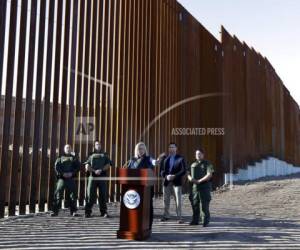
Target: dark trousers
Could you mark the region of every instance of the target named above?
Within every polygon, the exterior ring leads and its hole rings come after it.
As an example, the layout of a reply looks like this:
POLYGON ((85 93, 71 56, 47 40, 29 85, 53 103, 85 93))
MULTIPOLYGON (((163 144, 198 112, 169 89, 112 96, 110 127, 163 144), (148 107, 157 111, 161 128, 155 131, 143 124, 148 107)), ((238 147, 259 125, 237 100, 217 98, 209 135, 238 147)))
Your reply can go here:
POLYGON ((154 213, 153 202, 154 192, 154 188, 152 185, 151 189, 150 202, 150 214, 149 223, 150 225, 149 226, 150 231, 152 228, 154 213))
POLYGON ((192 206, 193 214, 193 219, 191 219, 195 222, 199 222, 200 218, 203 223, 209 223, 210 219, 210 214, 209 207, 211 199, 211 190, 209 189, 194 190, 196 189, 192 190, 191 190, 189 198, 192 206), (200 203, 201 205, 201 210, 200 207, 200 203))
POLYGON ((56 187, 54 195, 53 207, 53 211, 54 213, 58 213, 59 209, 61 206, 61 202, 63 198, 64 190, 66 190, 66 198, 69 202, 70 206, 70 212, 72 213, 77 211, 77 204, 76 206, 77 201, 76 186, 74 179, 70 178, 68 179, 58 179, 57 184, 56 182, 56 187))
POLYGON ((107 190, 107 181, 103 180, 95 180, 91 175, 88 179, 87 191, 86 198, 85 214, 89 214, 92 212, 92 208, 96 201, 97 195, 97 188, 99 192, 99 194, 98 198, 100 213, 102 214, 107 213, 107 206, 106 202, 107 190))

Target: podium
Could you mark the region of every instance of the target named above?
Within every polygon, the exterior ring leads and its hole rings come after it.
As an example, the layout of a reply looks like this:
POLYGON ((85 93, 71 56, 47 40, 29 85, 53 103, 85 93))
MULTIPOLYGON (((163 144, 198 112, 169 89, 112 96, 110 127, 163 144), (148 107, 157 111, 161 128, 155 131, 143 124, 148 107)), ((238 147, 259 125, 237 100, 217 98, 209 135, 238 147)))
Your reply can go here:
POLYGON ((153 172, 151 169, 136 169, 118 168, 118 175, 119 179, 118 183, 121 184, 121 188, 122 190, 121 194, 120 217, 120 222, 119 229, 117 232, 117 238, 123 239, 134 240, 144 240, 150 237, 151 233, 150 227, 150 210, 151 188, 154 185, 153 172))

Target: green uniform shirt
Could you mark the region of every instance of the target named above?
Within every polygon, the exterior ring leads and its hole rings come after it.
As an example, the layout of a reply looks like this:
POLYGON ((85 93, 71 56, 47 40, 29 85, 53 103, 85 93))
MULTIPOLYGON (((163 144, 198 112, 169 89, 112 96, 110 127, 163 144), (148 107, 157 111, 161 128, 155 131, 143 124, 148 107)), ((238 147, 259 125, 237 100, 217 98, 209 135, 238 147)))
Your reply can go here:
MULTIPOLYGON (((110 160, 107 153, 103 152, 99 151, 101 152, 94 152, 89 156, 87 162, 86 160, 85 164, 89 164, 93 170, 103 169, 107 164, 110 164, 110 160)), ((100 176, 106 175, 106 173, 107 172, 103 171, 100 176)))
POLYGON ((62 155, 58 158, 57 159, 55 163, 55 169, 58 176, 59 177, 63 177, 61 176, 65 173, 72 172, 74 176, 78 170, 79 172, 80 167, 80 163, 77 157, 71 154, 69 155, 63 154, 65 155, 62 155))
MULTIPOLYGON (((191 165, 190 174, 191 172, 191 177, 198 180, 202 178, 207 174, 210 173, 212 174, 214 171, 213 165, 208 161, 204 160, 200 161, 196 161, 191 165)), ((200 190, 200 189, 211 188, 211 181, 209 181, 199 184, 193 184, 193 189, 200 190)))

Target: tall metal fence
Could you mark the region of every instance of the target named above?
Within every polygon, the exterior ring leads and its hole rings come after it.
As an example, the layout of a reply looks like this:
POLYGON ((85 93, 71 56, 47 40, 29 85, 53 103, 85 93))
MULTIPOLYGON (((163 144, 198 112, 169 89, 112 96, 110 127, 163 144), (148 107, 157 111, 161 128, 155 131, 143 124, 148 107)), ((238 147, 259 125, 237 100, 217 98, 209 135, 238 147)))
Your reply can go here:
MULTIPOLYGON (((270 156, 274 156, 296 165, 300 165, 300 113, 299 108, 266 58, 231 35, 223 27, 221 43, 214 37, 175 0, 60 0, 0 0, 0 84, 1 94, 0 141, 1 149, 0 180, 0 218, 7 214, 12 215, 47 210, 51 205, 55 181, 54 162, 57 156, 62 153, 64 144, 70 143, 83 162, 92 148, 94 139, 100 139, 105 150, 110 156, 114 164, 110 171, 109 200, 114 201, 120 198, 120 189, 115 180, 116 168, 122 166, 133 154, 134 145, 142 139, 147 145, 153 158, 167 151, 169 141, 176 141, 181 154, 191 163, 196 149, 201 146, 205 149, 207 158, 212 161, 216 169, 214 180, 216 186, 223 184, 223 176, 232 166, 234 171, 252 162, 270 156)), ((85 189, 85 173, 83 167, 78 176, 78 188, 79 204, 84 205, 85 189)), ((156 195, 162 192, 159 178, 155 189, 156 195)), ((159 177, 159 168, 155 172, 159 177)))

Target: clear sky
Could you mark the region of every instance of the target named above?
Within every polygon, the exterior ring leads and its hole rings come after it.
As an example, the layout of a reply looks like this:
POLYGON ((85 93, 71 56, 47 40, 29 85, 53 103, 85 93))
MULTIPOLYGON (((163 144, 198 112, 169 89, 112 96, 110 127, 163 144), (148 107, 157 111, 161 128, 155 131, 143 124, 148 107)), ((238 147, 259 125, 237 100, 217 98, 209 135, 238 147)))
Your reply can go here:
POLYGON ((220 40, 220 31, 221 23, 232 35, 236 35, 240 41, 244 41, 250 46, 254 48, 269 60, 295 100, 300 104, 300 0, 205 0, 178 0, 189 12, 217 38, 220 40))

